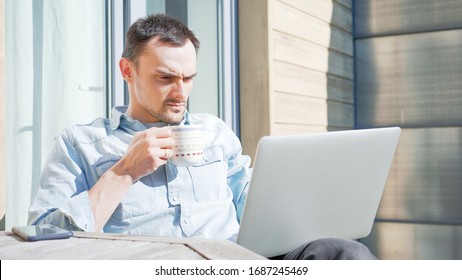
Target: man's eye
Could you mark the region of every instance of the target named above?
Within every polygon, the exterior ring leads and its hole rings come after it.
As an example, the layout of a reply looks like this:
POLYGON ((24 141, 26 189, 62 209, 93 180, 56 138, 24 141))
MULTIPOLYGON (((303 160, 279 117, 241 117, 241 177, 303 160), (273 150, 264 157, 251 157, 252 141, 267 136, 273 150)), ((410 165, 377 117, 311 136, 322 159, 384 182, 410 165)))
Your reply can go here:
POLYGON ((172 78, 167 76, 162 76, 158 78, 162 81, 168 81, 172 80, 172 78))

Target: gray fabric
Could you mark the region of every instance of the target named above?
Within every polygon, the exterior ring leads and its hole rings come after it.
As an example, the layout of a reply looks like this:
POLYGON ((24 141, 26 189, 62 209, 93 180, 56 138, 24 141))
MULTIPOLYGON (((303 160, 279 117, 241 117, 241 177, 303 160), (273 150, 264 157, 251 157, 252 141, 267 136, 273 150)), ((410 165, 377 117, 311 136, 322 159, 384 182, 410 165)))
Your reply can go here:
POLYGON ((345 239, 335 238, 322 238, 300 246, 291 252, 285 255, 282 259, 289 260, 376 260, 376 257, 370 252, 368 248, 359 242, 345 239))

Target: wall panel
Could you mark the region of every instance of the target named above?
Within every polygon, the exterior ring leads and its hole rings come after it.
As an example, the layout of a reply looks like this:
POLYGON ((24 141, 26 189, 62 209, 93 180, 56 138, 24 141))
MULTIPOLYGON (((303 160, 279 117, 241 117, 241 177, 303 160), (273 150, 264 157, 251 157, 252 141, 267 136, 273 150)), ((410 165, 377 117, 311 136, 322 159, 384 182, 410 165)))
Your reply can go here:
POLYGON ((274 91, 291 93, 301 95, 333 100, 341 102, 353 103, 354 99, 352 94, 353 90, 353 82, 351 79, 343 78, 300 66, 278 61, 274 61, 274 91))
POLYGON ((272 61, 273 101, 274 122, 271 134, 295 134, 318 131, 350 129, 354 126, 353 95, 353 58, 352 19, 351 8, 336 1, 326 0, 275 0, 272 9, 272 61))
POLYGON ((462 12, 461 0, 389 0, 385 1, 381 0, 354 0, 354 7, 356 16, 355 21, 355 37, 365 37, 412 33, 462 28, 461 16, 462 12))
POLYGON ((403 130, 381 203, 377 217, 381 219, 389 219, 394 220, 457 223, 462 224, 462 184, 462 127, 435 127, 433 128, 416 128, 403 130))
POLYGON ((440 125, 445 126, 462 125, 462 79, 460 79, 462 71, 462 29, 455 30, 415 34, 403 36, 389 36, 356 40, 356 50, 357 56, 356 63, 357 115, 357 123, 359 127, 398 125, 407 127, 440 125))
POLYGON ((380 259, 462 259, 462 249, 460 245, 462 237, 462 156, 462 57, 462 1, 448 0, 358 0, 354 2, 355 40, 355 64, 356 126, 361 128, 399 125, 403 128, 401 137, 377 215, 378 220, 371 235, 363 240, 380 259))
POLYGON ((351 0, 255 0, 239 2, 239 28, 241 127, 241 139, 245 153, 253 156, 259 139, 267 135, 277 135, 296 134, 332 130, 350 129, 354 127, 353 64, 353 48, 351 0))
POLYGON ((462 227, 453 225, 437 225, 412 223, 414 224, 400 223, 379 222, 375 224, 369 237, 360 240, 375 254, 378 259, 385 260, 412 260, 416 259, 425 260, 449 260, 462 259, 462 227))
POLYGON ((324 47, 283 34, 279 32, 274 32, 273 36, 274 52, 273 60, 282 61, 307 68, 349 79, 353 79, 353 62, 352 57, 335 51, 331 51, 324 47))
MULTIPOLYGON (((330 16, 330 20, 328 21, 322 20, 317 17, 317 13, 309 14, 295 8, 279 1, 275 1, 273 11, 274 29, 311 42, 352 56, 353 50, 353 44, 351 34, 351 27, 346 31, 332 24, 333 10, 334 5, 331 5, 330 16)), ((351 16, 347 12, 342 15, 335 15, 341 18, 351 16)), ((333 1, 321 0, 323 2, 331 2, 333 1)), ((321 13, 326 13, 321 8, 321 13)), ((322 17, 326 20, 326 15, 322 17)))

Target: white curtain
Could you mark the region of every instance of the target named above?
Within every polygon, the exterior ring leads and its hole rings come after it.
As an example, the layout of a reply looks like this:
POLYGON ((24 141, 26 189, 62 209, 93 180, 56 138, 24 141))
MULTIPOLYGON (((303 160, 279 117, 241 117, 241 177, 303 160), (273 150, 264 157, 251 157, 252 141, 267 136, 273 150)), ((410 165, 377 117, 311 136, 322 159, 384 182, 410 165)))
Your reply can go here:
POLYGON ((87 123, 95 118, 104 116, 106 103, 104 83, 105 77, 104 42, 104 0, 5 0, 5 23, 6 27, 5 42, 5 80, 6 86, 5 107, 5 146, 6 160, 5 164, 6 202, 6 229, 9 230, 12 226, 25 225, 27 221, 27 214, 31 199, 44 162, 52 145, 55 136, 66 127, 75 123, 87 123))

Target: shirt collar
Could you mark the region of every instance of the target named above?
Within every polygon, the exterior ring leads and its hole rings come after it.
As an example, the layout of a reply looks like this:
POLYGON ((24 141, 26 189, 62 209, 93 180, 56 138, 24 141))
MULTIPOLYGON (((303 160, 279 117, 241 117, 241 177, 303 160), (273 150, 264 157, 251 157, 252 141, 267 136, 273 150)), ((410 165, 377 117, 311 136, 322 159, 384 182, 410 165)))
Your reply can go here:
MULTIPOLYGON (((125 115, 126 112, 128 108, 127 104, 123 106, 116 106, 112 109, 111 126, 112 129, 115 130, 120 126, 122 118, 123 118, 131 122, 135 122, 140 124, 141 125, 142 125, 139 121, 131 119, 125 115)), ((189 119, 189 113, 186 109, 184 117, 180 123, 175 125, 188 125, 190 124, 189 119)))
POLYGON ((127 110, 128 106, 116 106, 115 108, 114 106, 111 112, 111 127, 113 130, 117 129, 120 125, 122 116, 124 115, 127 110))

